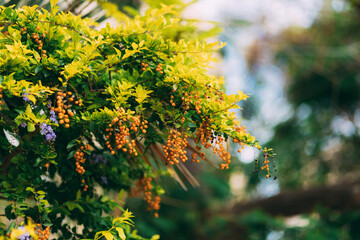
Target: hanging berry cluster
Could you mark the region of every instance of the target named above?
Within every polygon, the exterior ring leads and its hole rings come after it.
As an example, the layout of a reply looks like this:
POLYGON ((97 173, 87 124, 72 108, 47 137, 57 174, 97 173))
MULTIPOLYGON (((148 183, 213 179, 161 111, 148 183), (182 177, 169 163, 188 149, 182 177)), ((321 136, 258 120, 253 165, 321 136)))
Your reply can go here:
POLYGON ((186 151, 185 148, 187 147, 188 143, 185 135, 175 130, 170 130, 169 134, 167 138, 166 145, 163 145, 163 149, 166 160, 166 164, 174 165, 179 163, 179 160, 183 162, 187 161, 188 159, 186 155, 186 151))
MULTIPOLYGON (((51 111, 52 109, 57 115, 59 119, 59 124, 64 124, 65 128, 69 128, 70 126, 70 118, 68 117, 72 117, 74 116, 74 112, 69 109, 74 101, 74 95, 70 91, 68 92, 58 92, 56 98, 56 107, 51 107, 51 111)), ((81 106, 82 104, 82 100, 77 100, 76 99, 75 104, 81 106)))
POLYGON ((146 132, 146 128, 148 128, 147 121, 140 121, 140 118, 137 116, 133 116, 127 115, 123 109, 120 109, 118 116, 114 117, 111 122, 106 129, 107 135, 105 136, 107 140, 106 145, 112 155, 115 155, 115 150, 120 150, 123 152, 127 152, 136 156, 138 155, 136 148, 136 141, 130 138, 131 134, 130 129, 134 133, 138 132, 140 129, 144 135, 146 132))
MULTIPOLYGON (((49 32, 45 31, 42 33, 40 33, 40 27, 37 26, 36 28, 36 32, 33 32, 30 38, 30 35, 28 35, 29 40, 31 38, 35 41, 37 48, 37 49, 41 51, 42 57, 46 57, 46 50, 42 50, 43 46, 46 36, 47 33, 49 32)), ((20 29, 21 33, 22 34, 26 34, 27 30, 27 28, 25 27, 20 29)))
MULTIPOLYGON (((190 109, 190 107, 191 99, 187 91, 186 93, 185 91, 184 96, 181 97, 182 103, 182 108, 184 112, 185 115, 188 112, 186 111, 190 109)), ((187 89, 188 87, 187 83, 186 85, 185 83, 184 89, 187 89)))
MULTIPOLYGON (((184 111, 184 113, 185 115, 190 108, 190 104, 192 103, 195 107, 195 111, 199 114, 201 114, 201 108, 202 110, 201 104, 201 100, 200 93, 197 91, 191 91, 190 93, 186 92, 184 93, 184 97, 181 98, 183 102, 182 107, 184 111)), ((185 85, 184 89, 187 89, 188 87, 189 86, 185 85)))
POLYGON ((170 103, 172 106, 173 107, 177 106, 176 105, 173 99, 174 99, 174 97, 172 94, 171 97, 170 103))
MULTIPOLYGON (((264 153, 263 167, 262 165, 261 170, 266 170, 267 173, 266 178, 267 178, 271 177, 269 169, 269 163, 270 163, 269 159, 269 155, 266 150, 264 153)), ((276 169, 275 170, 276 172, 276 169)))
POLYGON ((160 203, 161 199, 160 196, 153 193, 153 187, 151 183, 152 179, 151 177, 146 177, 139 179, 136 183, 135 187, 132 188, 130 192, 130 197, 140 197, 143 193, 143 198, 148 204, 147 210, 149 211, 153 210, 155 211, 154 216, 158 218, 158 212, 160 208, 160 203))
MULTIPOLYGON (((239 122, 236 122, 236 125, 234 125, 234 131, 241 134, 242 133, 246 133, 245 126, 243 126, 239 125, 239 122)), ((238 153, 241 153, 245 146, 245 143, 235 138, 233 138, 233 142, 238 144, 240 148, 238 149, 238 153)))
MULTIPOLYGON (((3 104, 2 97, 3 99, 3 94, 2 93, 3 89, 1 87, 0 89, 0 104, 1 105, 3 104)), ((0 111, 2 109, 1 106, 0 107, 0 111)))
MULTIPOLYGON (((228 166, 231 161, 231 154, 226 150, 224 146, 226 142, 224 137, 220 135, 218 136, 214 136, 210 128, 209 129, 210 124, 210 120, 207 116, 202 124, 198 129, 196 135, 195 142, 202 145, 206 148, 209 149, 207 148, 213 147, 213 153, 217 154, 225 163, 220 164, 220 168, 223 169, 228 169, 229 167, 228 166)), ((201 152, 201 147, 197 145, 196 149, 200 152, 200 157, 201 159, 205 159, 205 153, 201 152)), ((192 156, 192 162, 195 162, 196 156, 197 158, 197 153, 193 153, 192 156)), ((197 163, 200 160, 196 160, 197 163)))
POLYGON ((80 165, 83 164, 84 164, 86 159, 85 159, 84 155, 85 156, 84 150, 90 150, 90 145, 86 144, 88 145, 82 146, 78 149, 77 150, 74 155, 75 160, 76 172, 77 172, 82 175, 85 173, 85 170, 83 166, 80 165))
POLYGON ((47 240, 49 238, 50 232, 50 226, 47 226, 44 230, 40 230, 43 228, 41 228, 41 224, 37 224, 36 232, 39 238, 37 239, 42 240, 47 240))

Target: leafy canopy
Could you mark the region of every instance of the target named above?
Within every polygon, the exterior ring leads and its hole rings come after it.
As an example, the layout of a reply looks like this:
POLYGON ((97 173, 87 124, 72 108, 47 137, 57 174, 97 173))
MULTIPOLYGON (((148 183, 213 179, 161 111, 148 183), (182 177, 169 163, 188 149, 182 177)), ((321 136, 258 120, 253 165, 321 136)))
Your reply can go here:
MULTIPOLYGON (((51 12, 36 6, 15 9, 1 6, 0 19, 2 31, 0 38, 0 78, 1 98, 0 125, 4 133, 0 135, 0 156, 2 160, 1 193, 10 203, 4 211, 9 220, 25 217, 29 217, 27 228, 20 229, 15 221, 7 230, 0 230, 2 234, 9 233, 12 240, 23 233, 35 221, 38 239, 47 239, 50 232, 58 234, 59 239, 92 238, 121 239, 143 239, 130 229, 132 213, 123 210, 123 216, 114 220, 108 214, 116 208, 122 209, 118 202, 100 192, 120 191, 119 200, 125 191, 132 196, 142 196, 156 216, 164 189, 153 180, 162 175, 170 175, 183 184, 177 173, 180 171, 188 175, 183 162, 187 161, 189 152, 194 163, 202 159, 214 165, 205 155, 203 148, 210 148, 222 158, 221 169, 227 169, 231 158, 226 146, 226 140, 230 138, 241 147, 247 145, 262 149, 229 110, 238 107, 237 103, 247 98, 247 94, 227 95, 221 90, 222 79, 208 74, 207 68, 212 60, 212 53, 225 44, 185 40, 174 41, 166 37, 166 31, 181 26, 176 11, 169 7, 148 10, 144 16, 138 16, 115 28, 108 25, 100 30, 95 30, 96 22, 89 19, 58 11, 55 1, 51 1, 51 12), (83 230, 79 230, 76 226, 84 225, 83 230), (67 223, 69 217, 73 222, 67 223)), ((265 149, 264 167, 270 176, 267 157, 272 155, 265 149)))

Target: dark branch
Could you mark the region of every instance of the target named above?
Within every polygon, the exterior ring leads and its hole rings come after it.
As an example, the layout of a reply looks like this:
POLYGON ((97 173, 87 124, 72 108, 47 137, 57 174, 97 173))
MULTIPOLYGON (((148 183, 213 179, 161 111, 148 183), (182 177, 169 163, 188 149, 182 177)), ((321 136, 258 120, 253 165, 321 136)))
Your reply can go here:
POLYGON ((299 214, 308 213, 314 210, 314 207, 319 204, 333 210, 339 210, 360 209, 360 181, 353 182, 346 182, 330 186, 321 186, 308 189, 295 190, 281 193, 269 198, 256 200, 245 203, 237 203, 227 210, 225 214, 238 215, 256 209, 262 210, 271 215, 288 216, 299 214))

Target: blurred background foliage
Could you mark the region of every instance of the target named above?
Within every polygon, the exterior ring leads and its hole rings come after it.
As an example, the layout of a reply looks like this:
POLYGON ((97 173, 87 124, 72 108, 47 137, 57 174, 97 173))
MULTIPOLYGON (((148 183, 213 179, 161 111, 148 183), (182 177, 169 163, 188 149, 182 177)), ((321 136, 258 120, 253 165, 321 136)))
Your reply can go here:
MULTIPOLYGON (((142 200, 131 198, 126 201, 127 207, 134 210, 135 222, 141 234, 145 236, 160 234, 162 239, 314 239, 360 239, 360 195, 359 190, 360 104, 360 60, 359 56, 360 46, 359 34, 360 0, 343 0, 344 8, 334 11, 329 0, 325 2, 317 17, 309 28, 291 27, 275 35, 264 36, 253 43, 246 53, 249 72, 256 75, 264 55, 271 55, 271 63, 279 67, 286 75, 286 81, 282 87, 290 107, 287 118, 274 125, 272 137, 264 145, 273 147, 277 154, 279 178, 270 184, 278 186, 280 192, 271 197, 261 193, 264 188, 264 176, 253 172, 253 163, 246 163, 234 160, 228 172, 222 172, 205 164, 198 166, 187 166, 200 183, 200 187, 188 186, 186 191, 175 181, 162 181, 166 192, 157 220, 148 214, 142 200)), ((94 18, 101 23, 109 17, 102 7, 103 1, 68 1, 60 3, 62 10, 94 18)), ((151 1, 113 0, 114 4, 127 16, 131 17, 138 13, 144 4, 153 7, 163 4, 176 4, 181 12, 188 5, 176 0, 151 1)), ((195 19, 182 19, 188 26, 169 33, 169 38, 176 39, 195 37, 207 38, 216 35, 219 31, 219 25, 215 24, 207 31, 198 30, 195 19)), ((255 92, 243 107, 245 111, 244 118, 252 122, 261 117, 259 104, 262 95, 255 92)), ((2 0, 0 4, 17 6, 37 4, 49 7, 48 1, 2 0)), ((244 20, 234 19, 224 27, 233 28, 250 24, 244 20)), ((221 34, 220 38, 228 38, 221 34)))

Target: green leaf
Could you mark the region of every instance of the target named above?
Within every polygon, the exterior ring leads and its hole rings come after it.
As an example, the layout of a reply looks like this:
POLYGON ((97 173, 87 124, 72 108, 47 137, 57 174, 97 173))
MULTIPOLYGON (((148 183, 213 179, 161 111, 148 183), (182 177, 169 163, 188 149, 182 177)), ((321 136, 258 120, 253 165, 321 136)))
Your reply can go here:
POLYGON ((69 142, 66 148, 69 149, 70 149, 74 146, 75 146, 77 142, 76 143, 76 139, 73 139, 73 140, 69 142))
POLYGON ((73 157, 75 155, 76 151, 71 151, 68 155, 67 159, 69 159, 73 157))
POLYGON ((95 104, 91 104, 88 108, 87 106, 87 110, 89 110, 101 107, 103 105, 99 103, 93 103, 95 104))
POLYGON ((31 191, 29 192, 35 193, 35 189, 31 187, 28 187, 27 186, 26 191, 31 191))
POLYGON ((125 193, 125 190, 123 189, 119 192, 118 197, 118 198, 120 201, 123 197, 125 193))
POLYGON ((81 197, 81 190, 78 190, 76 196, 76 200, 79 200, 81 197))
POLYGON ((67 201, 69 202, 65 202, 64 205, 68 207, 67 208, 71 211, 74 210, 75 206, 75 203, 73 202, 67 201))
POLYGON ((35 130, 35 126, 32 122, 28 122, 27 127, 28 132, 34 132, 35 130))

